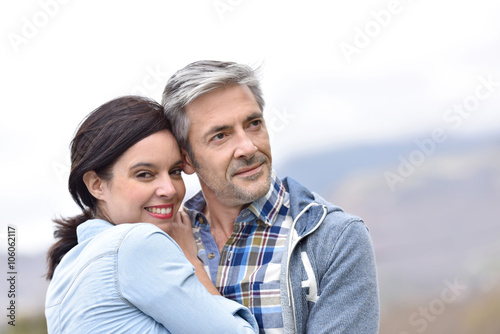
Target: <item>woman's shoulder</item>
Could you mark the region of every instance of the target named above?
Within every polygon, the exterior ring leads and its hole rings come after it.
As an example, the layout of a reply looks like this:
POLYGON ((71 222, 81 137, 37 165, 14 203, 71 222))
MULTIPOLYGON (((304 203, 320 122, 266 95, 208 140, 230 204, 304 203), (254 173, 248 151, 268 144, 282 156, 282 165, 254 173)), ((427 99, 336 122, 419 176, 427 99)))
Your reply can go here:
POLYGON ((176 251, 182 251, 175 241, 170 236, 155 225, 148 223, 134 223, 132 224, 121 224, 116 226, 116 233, 120 235, 119 246, 120 249, 131 249, 141 253, 146 252, 165 250, 176 251))
POLYGON ((78 241, 81 247, 85 248, 85 252, 97 253, 102 254, 106 253, 111 254, 115 254, 120 250, 124 248, 141 249, 150 249, 150 247, 156 247, 163 246, 175 243, 169 236, 155 225, 148 223, 131 223, 114 225, 106 221, 97 219, 93 219, 86 222, 79 226, 78 235, 78 241))
POLYGON ((146 236, 157 233, 162 234, 166 237, 168 237, 166 233, 153 224, 147 223, 127 223, 115 225, 104 220, 98 219, 93 219, 88 221, 87 221, 78 227, 78 233, 79 241, 82 241, 88 238, 105 238, 103 239, 116 238, 122 240, 129 235, 141 236, 146 236))
POLYGON ((164 238, 171 239, 167 234, 154 224, 148 223, 128 223, 126 224, 115 225, 116 230, 116 234, 117 233, 123 236, 123 240, 130 238, 132 235, 135 241, 139 237, 147 238, 151 236, 157 237, 161 239, 164 238))

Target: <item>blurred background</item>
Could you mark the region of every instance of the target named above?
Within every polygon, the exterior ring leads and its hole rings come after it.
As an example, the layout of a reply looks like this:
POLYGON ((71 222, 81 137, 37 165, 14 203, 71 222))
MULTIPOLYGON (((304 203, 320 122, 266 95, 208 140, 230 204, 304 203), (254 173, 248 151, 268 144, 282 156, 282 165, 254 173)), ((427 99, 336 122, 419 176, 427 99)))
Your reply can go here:
MULTIPOLYGON (((0 268, 4 268, 0 285, 1 333, 45 333, 44 314, 46 251, 53 241, 53 218, 79 213, 66 188, 69 166, 69 143, 80 121, 94 108, 120 95, 139 94, 159 100, 166 81, 175 71, 193 61, 204 59, 228 60, 259 66, 266 103, 265 116, 271 138, 274 167, 280 176, 290 175, 348 212, 361 216, 369 227, 376 253, 382 311, 380 333, 500 334, 500 38, 500 3, 492 0, 460 1, 362 0, 353 2, 230 0, 154 1, 112 1, 29 0, 0 3, 2 34, 0 152, 2 159, 0 166, 0 268), (16 228, 16 327, 8 325, 9 302, 8 226, 16 228)), ((185 177, 189 196, 199 189, 196 177, 185 177)))

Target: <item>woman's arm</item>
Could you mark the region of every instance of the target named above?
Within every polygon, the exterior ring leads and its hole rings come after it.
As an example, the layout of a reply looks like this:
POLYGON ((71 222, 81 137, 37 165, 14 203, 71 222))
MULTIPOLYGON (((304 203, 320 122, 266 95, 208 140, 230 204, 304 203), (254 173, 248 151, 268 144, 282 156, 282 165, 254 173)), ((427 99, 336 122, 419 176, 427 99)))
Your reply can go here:
POLYGON ((170 224, 163 231, 173 238, 180 247, 188 260, 194 266, 196 275, 200 281, 210 294, 215 295, 220 295, 220 293, 213 284, 201 261, 196 254, 198 250, 195 241, 192 231, 191 224, 189 217, 184 211, 180 210, 177 214, 172 224, 170 224))
MULTIPOLYGON (((258 328, 255 319, 248 309, 237 303, 220 296, 212 296, 200 282, 196 275, 192 264, 187 260, 179 246, 166 234, 151 224, 137 224, 124 239, 118 251, 117 260, 117 287, 122 296, 130 303, 165 327, 173 333, 258 333, 258 328)), ((198 271, 204 270, 202 266, 198 271)))

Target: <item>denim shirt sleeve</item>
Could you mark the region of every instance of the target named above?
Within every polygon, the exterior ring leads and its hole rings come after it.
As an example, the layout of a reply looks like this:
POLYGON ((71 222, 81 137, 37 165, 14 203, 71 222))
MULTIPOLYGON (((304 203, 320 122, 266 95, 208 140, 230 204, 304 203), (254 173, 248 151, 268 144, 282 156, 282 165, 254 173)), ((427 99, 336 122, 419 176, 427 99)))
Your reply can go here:
POLYGON ((258 327, 254 317, 246 307, 220 296, 212 296, 199 281, 195 275, 194 268, 183 254, 179 246, 165 233, 151 224, 137 224, 124 238, 120 246, 117 257, 117 268, 116 287, 123 299, 160 323, 171 333, 258 333, 258 327))

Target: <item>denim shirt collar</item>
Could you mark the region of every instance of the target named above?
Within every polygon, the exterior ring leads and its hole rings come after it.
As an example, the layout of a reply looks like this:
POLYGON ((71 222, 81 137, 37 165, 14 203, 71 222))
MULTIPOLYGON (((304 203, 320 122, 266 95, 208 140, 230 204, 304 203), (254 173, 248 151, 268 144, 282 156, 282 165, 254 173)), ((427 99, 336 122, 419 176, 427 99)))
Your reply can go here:
POLYGON ((113 224, 104 220, 100 219, 90 219, 81 224, 77 228, 77 235, 78 243, 81 243, 87 240, 92 238, 98 234, 114 226, 113 224))

